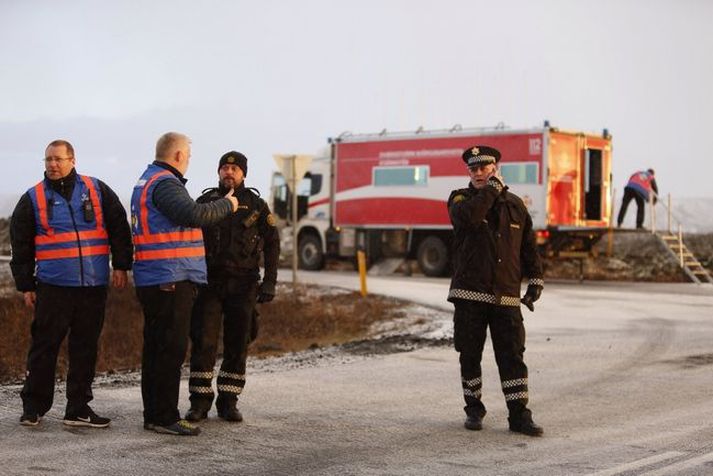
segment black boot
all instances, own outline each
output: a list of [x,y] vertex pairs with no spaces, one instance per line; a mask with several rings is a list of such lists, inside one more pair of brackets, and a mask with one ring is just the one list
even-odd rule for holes
[[469,430],[476,431],[482,430],[482,417],[475,415],[468,415],[464,423],[464,427]]
[[524,410],[520,415],[514,416],[512,415],[508,418],[510,431],[521,433],[530,436],[538,437],[543,435],[543,428],[536,424],[532,419],[531,412],[528,410]]
[[198,407],[191,406],[185,416],[185,419],[190,422],[197,422],[207,418],[208,411]]
[[243,422],[243,417],[241,413],[238,409],[235,402],[231,402],[229,403],[224,403],[217,407],[218,411],[218,416],[223,419],[227,421],[234,422]]
[[480,403],[480,407],[476,406],[468,406],[464,407],[467,416],[464,425],[465,428],[472,431],[477,431],[482,430],[482,421],[486,413],[485,409]]

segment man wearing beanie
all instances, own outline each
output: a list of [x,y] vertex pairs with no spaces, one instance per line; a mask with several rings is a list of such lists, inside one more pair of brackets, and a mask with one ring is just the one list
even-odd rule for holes
[[[459,355],[466,416],[465,428],[469,430],[481,430],[486,411],[481,399],[482,379],[481,360],[488,327],[490,332],[504,396],[509,412],[509,430],[532,436],[541,436],[543,429],[534,423],[528,407],[528,369],[524,362],[525,332],[520,306],[522,302],[532,312],[543,288],[542,269],[536,247],[531,218],[521,199],[509,191],[498,174],[498,165],[501,155],[498,150],[487,146],[474,146],[464,151],[462,157],[468,169],[470,180],[467,188],[453,191],[448,200],[449,215],[454,228],[454,271],[448,298],[455,305],[454,322],[454,346]],[[520,300],[521,281],[526,276],[529,280],[525,296]]]
[[[196,422],[206,418],[215,396],[212,385],[218,340],[221,324],[223,325],[223,360],[217,378],[218,395],[216,400],[217,416],[227,421],[238,422],[244,419],[237,407],[237,400],[244,387],[248,344],[253,340],[257,331],[255,303],[269,302],[274,298],[279,254],[279,236],[274,218],[265,202],[254,189],[245,187],[244,181],[248,171],[247,159],[241,152],[229,151],[220,158],[218,166],[219,187],[206,190],[196,202],[208,203],[220,198],[232,189],[239,202],[238,211],[217,224],[203,228],[209,284],[201,287],[193,309],[190,334],[192,343],[189,386],[191,406],[185,419]],[[262,254],[264,258],[264,275],[261,284],[259,263]]]

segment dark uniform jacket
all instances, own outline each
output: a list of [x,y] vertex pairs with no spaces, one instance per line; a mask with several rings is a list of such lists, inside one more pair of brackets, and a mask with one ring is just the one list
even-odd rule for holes
[[[152,196],[154,202],[159,211],[177,225],[188,227],[203,227],[218,221],[223,217],[232,212],[230,201],[226,199],[208,206],[197,206],[196,202],[192,199],[185,186],[187,181],[179,171],[167,163],[154,160],[153,165],[166,169],[175,175],[179,180],[163,180],[155,186]],[[225,198],[221,196],[216,198]]]
[[469,184],[468,188],[453,191],[448,200],[449,215],[454,228],[454,271],[448,300],[463,299],[487,302],[499,305],[520,306],[520,288],[523,277],[530,278],[530,284],[543,286],[542,269],[536,246],[531,217],[521,199],[504,188],[502,192],[489,185],[479,190]]
[[[276,282],[279,253],[279,234],[275,225],[275,221],[266,203],[250,189],[242,184],[233,192],[239,202],[238,212],[232,214],[215,225],[203,227],[203,234],[206,251],[206,259],[209,284],[223,284],[232,278],[253,282],[259,280],[259,271],[260,255],[264,253],[264,272],[263,285],[274,288]],[[208,203],[224,197],[228,191],[221,188],[214,188],[206,191],[197,199],[197,203]]]
[[[35,265],[35,240],[36,231],[35,214],[31,199],[26,192],[20,199],[12,215],[10,227],[12,247],[12,254],[11,267],[17,290],[21,292],[36,291]],[[133,261],[133,247],[130,228],[128,224],[126,211],[115,193],[102,181],[98,180],[100,193],[102,198],[102,210],[109,239],[112,268],[119,270],[131,270]],[[50,188],[69,201],[71,197],[77,174],[74,168],[66,177],[56,180],[48,180]]]

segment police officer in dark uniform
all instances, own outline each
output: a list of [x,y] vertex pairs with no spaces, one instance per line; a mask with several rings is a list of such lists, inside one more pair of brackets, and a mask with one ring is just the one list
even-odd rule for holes
[[[462,157],[469,170],[470,182],[467,188],[453,191],[448,200],[449,215],[454,228],[455,266],[448,299],[455,304],[454,323],[454,347],[460,354],[460,365],[466,412],[465,429],[481,431],[486,410],[481,400],[482,379],[481,362],[487,327],[489,327],[502,387],[509,412],[509,427],[511,431],[539,437],[543,432],[542,428],[533,422],[528,404],[528,370],[523,358],[525,347],[525,331],[519,305],[524,303],[532,312],[543,288],[542,269],[536,247],[531,218],[521,199],[509,191],[498,174],[499,150],[485,146],[475,146],[464,151]],[[524,297],[520,300],[520,287],[524,276],[530,279]]]
[[[202,204],[218,199],[232,189],[239,202],[238,211],[216,225],[203,228],[208,274],[208,286],[201,287],[192,313],[191,332],[192,347],[189,386],[191,406],[185,417],[190,421],[199,421],[206,418],[214,397],[212,386],[218,339],[221,323],[223,327],[223,361],[217,377],[218,396],[216,402],[218,416],[228,421],[242,421],[242,415],[235,404],[244,387],[248,344],[256,335],[257,318],[256,303],[270,302],[274,297],[279,253],[279,236],[274,218],[265,202],[251,189],[244,186],[244,179],[247,174],[247,158],[239,152],[229,151],[221,157],[218,168],[219,186],[205,191],[197,201]],[[259,262],[263,254],[265,271],[262,282],[258,284],[260,277]]]

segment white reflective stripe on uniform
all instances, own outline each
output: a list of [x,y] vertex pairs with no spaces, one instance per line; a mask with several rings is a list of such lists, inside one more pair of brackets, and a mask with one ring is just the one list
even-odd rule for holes
[[479,385],[483,382],[482,381],[481,377],[477,377],[469,380],[462,378],[462,382],[466,384],[467,386],[472,387]]
[[532,278],[528,280],[528,285],[531,285],[544,287],[544,280],[540,278]]
[[482,292],[460,289],[451,289],[448,296],[449,298],[462,299],[504,306],[519,307],[521,303],[519,297],[513,296],[501,296],[499,302],[496,296],[492,294]]
[[212,394],[213,392],[212,388],[208,386],[209,387],[203,386],[189,386],[189,392],[191,393]]
[[518,393],[506,394],[505,395],[505,400],[508,401],[524,399],[528,399],[528,392],[516,392]]
[[218,377],[220,377],[229,378],[239,380],[245,380],[245,374],[241,374],[226,372],[221,370],[220,372],[219,370]]
[[463,396],[468,396],[477,398],[481,398],[482,392],[480,389],[476,390],[464,389],[463,394],[465,395]]
[[449,293],[449,298],[465,299],[468,300],[483,302],[492,304],[496,304],[495,296],[491,294],[467,290],[459,289],[452,289]]
[[505,306],[509,306],[516,307],[520,306],[521,302],[519,297],[506,296],[502,296],[499,304]]
[[244,388],[236,386],[232,385],[218,385],[217,387],[219,391],[224,392],[238,394],[240,394]]
[[214,374],[213,371],[191,371],[190,373],[190,377],[193,378],[212,379]]
[[509,380],[502,382],[502,388],[504,389],[517,386],[526,385],[528,384],[528,379],[526,378],[521,378],[517,379]]

